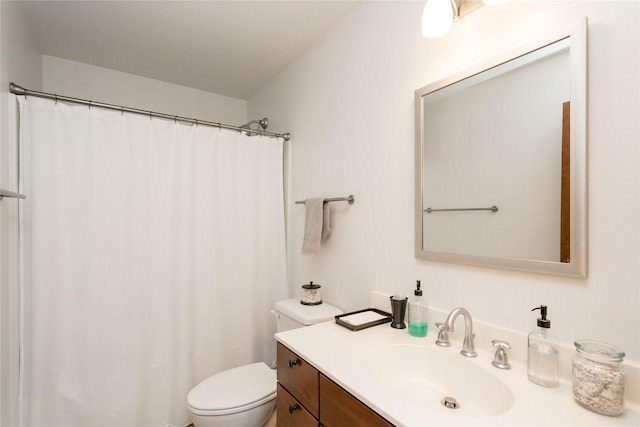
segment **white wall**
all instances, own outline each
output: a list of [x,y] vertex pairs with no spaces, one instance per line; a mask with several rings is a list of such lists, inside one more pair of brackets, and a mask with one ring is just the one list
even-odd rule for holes
[[[529,310],[538,305],[547,303],[553,330],[564,344],[571,345],[575,338],[598,339],[618,345],[627,352],[627,361],[640,361],[639,143],[640,9],[637,1],[598,1],[510,2],[492,7],[484,6],[455,24],[452,33],[441,39],[424,40],[419,32],[422,1],[365,2],[249,100],[249,116],[257,112],[269,116],[272,127],[292,132],[290,177],[289,232],[292,296],[300,293],[299,286],[311,280],[323,285],[323,299],[350,310],[367,307],[370,289],[410,294],[416,279],[421,279],[428,304],[448,310],[460,305],[468,308],[475,318],[525,332],[534,328],[537,315]],[[589,278],[575,279],[416,260],[414,256],[414,152],[413,91],[488,58],[526,44],[529,40],[566,27],[568,33],[585,15],[589,20],[588,86]],[[292,201],[317,196],[342,196],[353,193],[356,203],[334,203],[334,233],[317,258],[300,255],[305,209]]]
[[246,124],[247,101],[200,90],[190,88],[87,64],[45,55],[42,58],[43,80],[43,91],[73,97],[174,115],[234,125]]
[[[18,220],[18,201],[5,198],[0,204],[0,367],[0,425],[5,426],[17,425],[18,404],[17,399],[19,351],[19,328],[18,317],[19,297]],[[17,163],[15,138],[10,135],[11,106],[9,102],[9,82],[18,80],[38,91],[41,87],[41,60],[35,43],[18,8],[14,2],[1,1],[0,7],[0,187],[15,191],[17,187]]]

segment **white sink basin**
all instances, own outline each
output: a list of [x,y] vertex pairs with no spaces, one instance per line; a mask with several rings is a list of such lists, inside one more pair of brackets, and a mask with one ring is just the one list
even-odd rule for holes
[[[453,353],[444,349],[398,344],[378,347],[369,352],[364,366],[371,379],[397,396],[419,405],[423,408],[455,415],[473,417],[498,415],[512,407],[514,400],[512,392],[506,384],[486,369],[477,365],[477,360],[465,358],[457,352]],[[441,401],[446,397],[453,397],[459,405],[456,409],[445,407]],[[488,369],[495,369],[488,361]]]

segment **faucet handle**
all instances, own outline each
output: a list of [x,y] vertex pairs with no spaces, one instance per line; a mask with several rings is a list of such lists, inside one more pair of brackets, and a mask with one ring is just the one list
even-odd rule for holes
[[511,349],[510,343],[504,340],[492,340],[491,343],[493,346],[494,347],[498,349],[504,348],[505,349]]
[[507,341],[501,340],[492,340],[491,343],[496,349],[496,351],[492,365],[500,369],[510,369],[511,367],[506,350],[511,349],[510,345]]
[[448,330],[446,327],[445,323],[437,323],[435,324],[438,329],[438,334],[436,342],[436,345],[443,347],[449,347],[451,344],[449,340]]

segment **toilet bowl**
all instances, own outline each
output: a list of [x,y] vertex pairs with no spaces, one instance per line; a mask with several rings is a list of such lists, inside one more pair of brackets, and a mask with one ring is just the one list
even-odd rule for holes
[[[259,362],[222,371],[202,381],[188,393],[187,402],[194,427],[267,427],[275,424],[276,384],[276,371],[263,363]],[[278,332],[332,320],[335,315],[342,314],[341,310],[324,303],[316,306],[302,305],[299,299],[291,299],[278,302],[272,312],[276,318]]]
[[194,387],[188,395],[187,400],[193,423],[195,427],[236,427],[261,426],[266,422],[273,411],[276,395],[276,372],[264,363],[260,362],[230,369],[211,376]]

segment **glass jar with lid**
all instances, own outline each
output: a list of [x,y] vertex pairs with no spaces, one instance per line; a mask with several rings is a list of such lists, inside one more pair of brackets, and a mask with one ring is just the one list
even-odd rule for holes
[[624,410],[625,377],[622,363],[625,353],[617,347],[601,342],[590,340],[579,340],[575,342],[576,351],[572,365],[573,395],[575,400],[582,406],[597,413],[610,416],[616,416],[622,414]]

